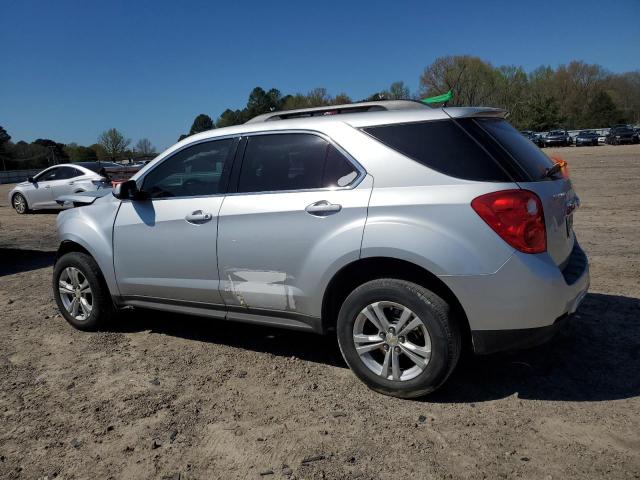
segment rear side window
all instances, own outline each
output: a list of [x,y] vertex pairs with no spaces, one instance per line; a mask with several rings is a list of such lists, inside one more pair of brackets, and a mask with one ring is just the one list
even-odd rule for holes
[[497,161],[476,141],[459,126],[451,120],[435,121],[399,124],[370,127],[363,129],[368,133],[383,143],[418,162],[432,169],[453,177],[470,180],[504,182],[511,180],[509,176]]
[[352,164],[331,144],[317,135],[298,133],[293,134],[274,134],[249,136],[241,168],[238,189],[240,193],[288,191],[347,186],[357,177],[357,172]]
[[76,169],[72,167],[60,167],[59,169],[60,171],[58,175],[57,174],[57,179],[69,179],[77,177],[82,175],[83,173]]
[[554,164],[540,149],[531,142],[525,138],[513,127],[507,121],[500,119],[480,118],[475,121],[493,137],[509,154],[521,169],[526,173],[530,180],[537,181],[543,179],[546,169],[552,167]]

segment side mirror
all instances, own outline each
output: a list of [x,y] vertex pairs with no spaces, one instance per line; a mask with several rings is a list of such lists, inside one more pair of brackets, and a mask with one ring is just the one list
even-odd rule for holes
[[149,198],[149,195],[145,192],[139,190],[135,181],[133,180],[128,180],[123,182],[116,185],[113,189],[113,195],[117,198],[123,200],[145,200]]
[[31,183],[35,183],[35,180],[33,176],[29,176],[27,179],[27,181]]

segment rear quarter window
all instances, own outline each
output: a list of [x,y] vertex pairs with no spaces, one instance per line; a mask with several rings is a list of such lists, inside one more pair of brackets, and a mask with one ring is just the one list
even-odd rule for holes
[[554,164],[539,148],[530,141],[519,134],[519,132],[506,121],[501,119],[481,118],[473,120],[491,135],[494,139],[510,156],[517,166],[525,172],[528,178],[517,179],[522,180],[538,181],[544,178],[546,169],[552,167]]
[[[511,178],[500,164],[483,148],[481,144],[452,120],[432,121],[365,127],[364,131],[386,145],[429,168],[450,176],[462,179],[477,181],[508,182]],[[518,133],[523,140],[528,141]]]

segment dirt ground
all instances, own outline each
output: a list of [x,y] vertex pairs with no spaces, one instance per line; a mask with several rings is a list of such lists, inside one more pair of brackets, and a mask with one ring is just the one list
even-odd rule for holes
[[85,333],[72,329],[58,314],[51,293],[51,264],[56,246],[54,213],[19,216],[7,205],[8,186],[0,186],[0,478],[137,478],[205,479],[214,478],[384,479],[413,478],[525,478],[548,479],[583,478],[640,479],[640,146],[568,148],[552,150],[567,160],[582,204],[575,218],[575,230],[593,265],[591,291],[575,317],[551,344],[526,352],[465,359],[441,391],[420,401],[397,400],[371,392],[348,371],[332,338],[168,314],[139,312],[125,314],[107,333]]

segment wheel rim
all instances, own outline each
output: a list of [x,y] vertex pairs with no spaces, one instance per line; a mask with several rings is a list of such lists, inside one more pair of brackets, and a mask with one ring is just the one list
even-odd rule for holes
[[18,194],[14,196],[13,203],[14,209],[19,213],[23,213],[26,209],[26,202],[23,196],[19,194]]
[[80,270],[74,267],[67,267],[62,272],[59,279],[59,295],[64,307],[67,311],[75,320],[84,321],[90,316],[93,305],[93,295],[87,278]]
[[359,357],[366,367],[377,375],[388,380],[397,381],[408,381],[420,375],[428,365],[431,357],[431,341],[429,333],[426,327],[419,317],[406,307],[398,303],[389,301],[379,301],[368,305],[357,315],[353,329],[353,338],[356,351]]

